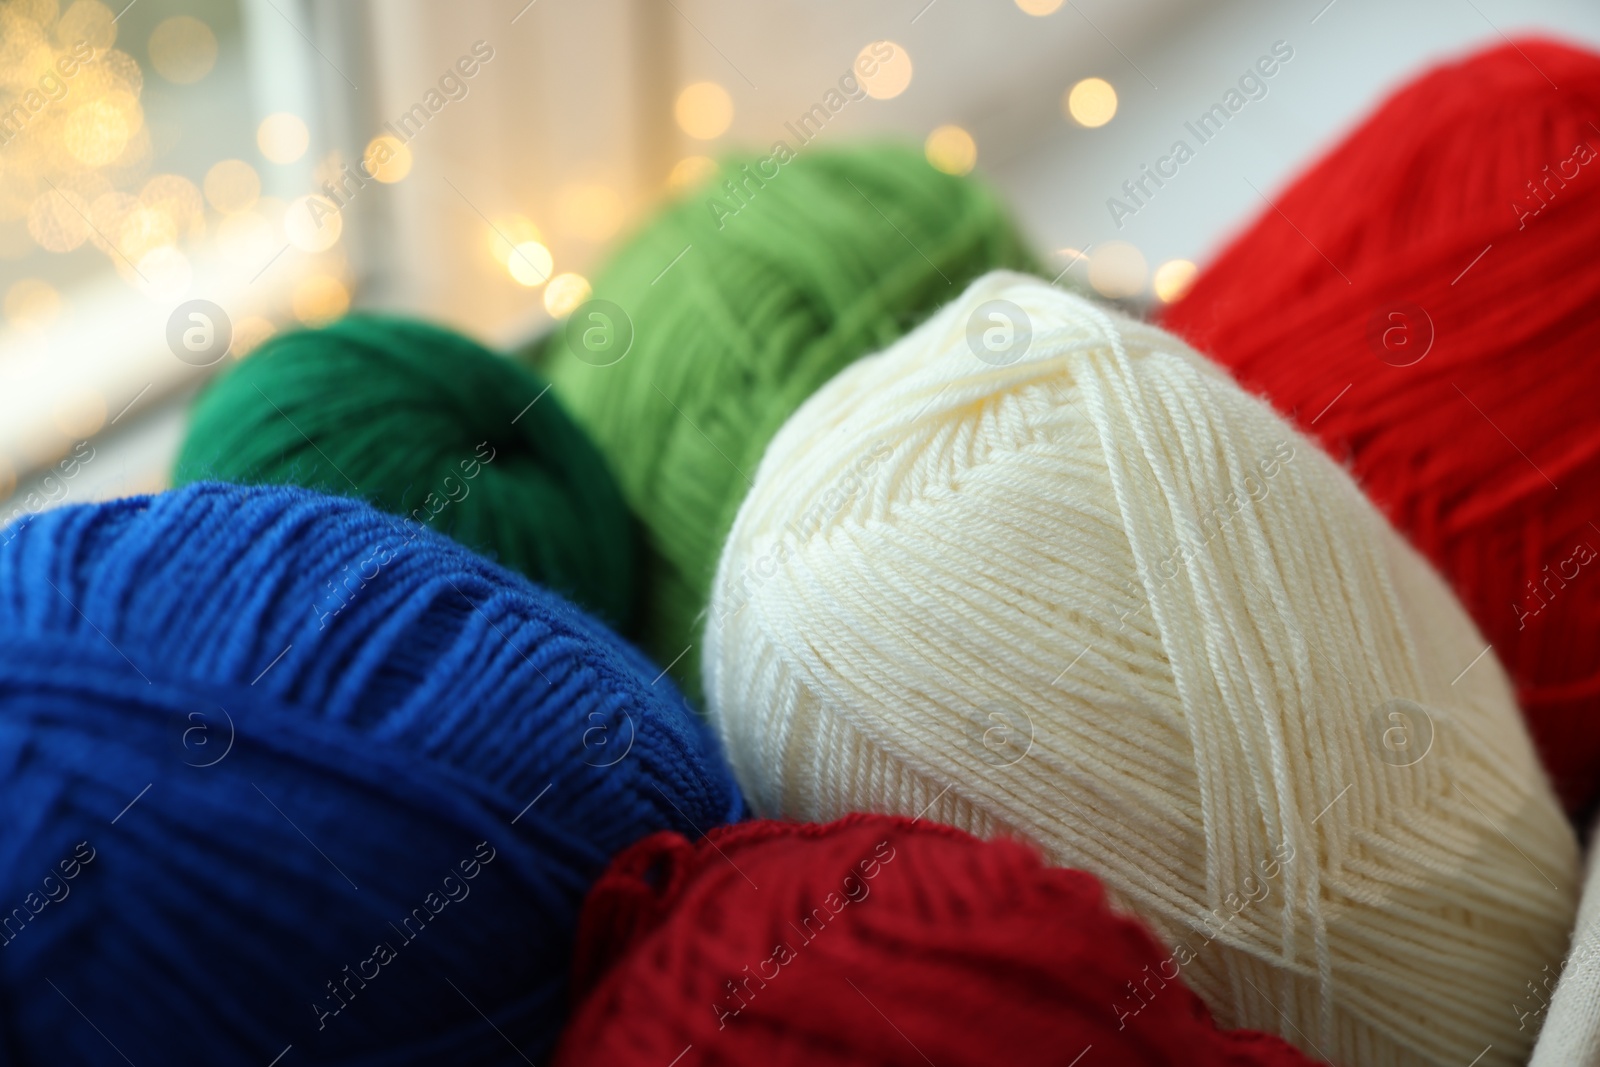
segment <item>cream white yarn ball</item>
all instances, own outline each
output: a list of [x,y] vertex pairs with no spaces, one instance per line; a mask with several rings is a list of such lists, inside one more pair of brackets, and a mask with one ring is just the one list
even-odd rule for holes
[[[1022,275],[992,273],[898,344],[843,371],[797,411],[771,443],[719,563],[704,654],[708,700],[742,786],[760,813],[816,821],[859,810],[921,816],[984,835],[1017,834],[1037,842],[1054,862],[1092,871],[1173,950],[1161,977],[1188,982],[1225,1026],[1272,1030],[1314,1056],[1345,1065],[1522,1063],[1535,1035],[1515,1015],[1527,985],[1561,960],[1576,904],[1577,844],[1537,763],[1501,667],[1444,583],[1375,511],[1343,469],[1177,338]],[[1140,973],[1110,1012],[1129,1027],[1164,982]]]

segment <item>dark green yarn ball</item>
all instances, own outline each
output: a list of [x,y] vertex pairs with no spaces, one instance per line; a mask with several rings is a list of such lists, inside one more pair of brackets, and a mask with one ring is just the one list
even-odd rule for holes
[[463,336],[425,323],[389,317],[351,316],[328,327],[276,336],[208,387],[197,400],[174,473],[177,485],[207,479],[246,484],[291,484],[366,499],[381,509],[418,520],[579,603],[622,629],[631,621],[635,584],[635,536],[629,513],[604,459],[542,380]]
[[647,533],[641,640],[694,693],[698,693],[698,636],[718,555],[768,442],[791,413],[824,382],[853,361],[898,339],[980,275],[997,268],[1034,269],[1036,264],[998,197],[979,181],[939,172],[915,148],[882,144],[832,150],[808,147],[761,157],[732,157],[703,187],[670,205],[617,251],[595,280],[593,299],[538,348],[555,388],[604,453]]

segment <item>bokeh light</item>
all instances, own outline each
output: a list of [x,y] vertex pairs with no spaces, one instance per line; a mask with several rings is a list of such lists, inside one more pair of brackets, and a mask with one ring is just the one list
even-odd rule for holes
[[89,82],[98,84],[97,92],[123,91],[137,98],[143,88],[144,78],[142,68],[132,56],[122,50],[110,49],[93,62],[80,67],[78,75],[74,78],[75,88],[81,89],[86,84],[81,81],[87,75]]
[[350,295],[344,284],[338,279],[326,274],[312,274],[300,280],[294,288],[291,300],[292,310],[298,320],[309,326],[324,325],[342,316],[349,309]]
[[545,308],[552,317],[562,318],[568,315],[587,300],[592,292],[592,287],[586,278],[579,274],[567,272],[551,278],[543,296]]
[[518,244],[508,258],[507,267],[512,278],[520,284],[529,287],[536,287],[543,284],[549,279],[553,264],[553,256],[543,244],[536,241],[528,241]]
[[325,251],[337,243],[342,233],[342,216],[337,205],[320,193],[300,197],[290,203],[284,215],[283,224],[286,238],[290,244],[301,251],[313,253]]
[[200,81],[211,71],[217,59],[218,42],[210,27],[204,22],[186,14],[165,19],[154,28],[148,42],[148,54],[152,65],[163,78],[176,84],[187,85]]
[[251,165],[244,161],[236,159],[227,159],[219,162],[210,168],[204,179],[205,197],[216,210],[224,214],[232,214],[247,211],[255,205],[260,196],[261,186],[259,175]]
[[936,168],[951,175],[963,175],[968,173],[976,166],[977,148],[972,136],[963,128],[953,125],[943,125],[932,131],[924,143],[926,159]]
[[109,7],[97,0],[75,0],[63,13],[55,29],[56,40],[60,47],[70,50],[80,39],[97,51],[103,51],[111,48],[115,41],[117,33],[116,17]]
[[227,216],[218,224],[216,238],[217,248],[224,259],[236,265],[257,269],[278,250],[273,225],[257,211],[244,211]]
[[102,167],[116,160],[128,145],[131,137],[143,121],[137,101],[126,93],[112,92],[101,98],[87,101],[69,112],[63,128],[63,146],[72,157],[86,166]]
[[147,254],[159,248],[176,245],[179,236],[177,224],[170,214],[159,208],[148,207],[141,203],[125,214],[116,234],[116,241],[119,251],[130,260],[137,263]]
[[383,134],[370,140],[363,154],[363,169],[379,182],[389,184],[401,181],[410,173],[413,163],[413,155],[408,145],[391,135]]
[[275,326],[268,320],[259,316],[246,316],[233,324],[233,331],[229,354],[236,359],[242,359],[249,355],[276,332]]
[[121,191],[110,191],[99,196],[90,204],[89,219],[92,227],[89,239],[97,248],[119,262],[124,255],[119,246],[114,247],[109,243],[114,235],[119,235],[125,218],[139,206],[137,198]]
[[1091,286],[1102,296],[1117,299],[1133,297],[1143,292],[1148,274],[1147,262],[1141,251],[1130,243],[1122,241],[1110,241],[1096,247],[1090,258],[1088,273]]
[[5,318],[12,327],[27,332],[36,333],[48,328],[60,315],[62,300],[55,288],[42,280],[26,278],[13,283],[6,291],[2,305]]
[[199,189],[188,179],[176,174],[159,174],[147,180],[138,197],[142,206],[163,213],[171,222],[178,238],[198,239],[204,236],[205,228],[204,200]]
[[138,267],[136,284],[142,293],[151,299],[162,302],[178,299],[186,295],[193,281],[193,268],[187,256],[172,245],[160,245],[148,251],[137,260]]
[[1186,294],[1193,284],[1197,275],[1197,265],[1190,261],[1178,259],[1164,262],[1155,270],[1152,281],[1152,287],[1158,299],[1165,303],[1176,301]]
[[499,219],[491,229],[488,239],[490,253],[499,265],[506,267],[516,246],[525,242],[543,242],[543,235],[539,227],[525,215],[516,214]]
[[92,437],[104,427],[108,414],[105,396],[96,390],[82,389],[68,395],[56,404],[52,413],[55,426],[63,435],[72,440],[83,440]]
[[718,167],[714,160],[704,155],[693,155],[680,160],[672,169],[668,177],[668,188],[675,192],[681,192],[697,187],[717,173]]
[[287,207],[283,201],[271,196],[263,196],[257,202],[253,210],[276,228],[281,227]]
[[702,140],[710,140],[721,136],[731,125],[734,112],[732,99],[720,84],[709,81],[690,84],[680,92],[675,102],[675,117],[681,129],[691,137]]
[[90,206],[75,190],[57,189],[40,194],[29,207],[27,218],[27,231],[40,248],[55,253],[70,252],[81,246],[90,236],[90,227],[86,218]]
[[585,240],[605,241],[615,234],[622,221],[623,209],[620,196],[609,186],[597,184],[572,184],[563,187],[557,196],[556,205],[557,219],[563,229]]
[[280,112],[267,116],[261,123],[257,132],[257,144],[263,156],[271,162],[283,165],[292,164],[302,157],[309,146],[309,131],[304,121],[296,115]]
[[1111,121],[1116,112],[1118,103],[1116,91],[1109,82],[1096,76],[1078,81],[1063,98],[1064,109],[1069,117],[1084,127],[1097,128]]
[[913,72],[911,60],[905,49],[892,41],[883,40],[866,45],[858,54],[855,67],[860,83],[868,95],[875,99],[888,100],[900,95],[911,83]]

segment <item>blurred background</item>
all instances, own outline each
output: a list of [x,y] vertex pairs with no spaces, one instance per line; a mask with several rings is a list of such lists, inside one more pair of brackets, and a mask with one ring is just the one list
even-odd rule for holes
[[[1600,5],[1588,0],[1169,0],[502,0],[4,0],[0,11],[0,523],[49,506],[163,488],[189,399],[204,380],[276,332],[330,320],[351,308],[393,308],[436,319],[504,349],[529,342],[582,302],[607,249],[666,197],[720,195],[702,184],[711,156],[889,135],[922,145],[936,167],[982,175],[1010,198],[1026,231],[1052,268],[1136,309],[1176,297],[1209,254],[1389,89],[1437,60],[1523,34],[1548,34],[1600,47]],[[840,90],[853,69],[861,91]]]

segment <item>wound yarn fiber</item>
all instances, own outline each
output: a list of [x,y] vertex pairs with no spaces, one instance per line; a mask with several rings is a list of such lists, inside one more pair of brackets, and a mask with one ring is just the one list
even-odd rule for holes
[[699,1065],[841,1065],[924,1067],[932,1056],[943,1067],[1068,1063],[1091,1047],[1096,1061],[1144,1067],[1307,1067],[1310,1061],[1277,1037],[1254,1032],[1222,1032],[1140,924],[1110,911],[1099,883],[1085,872],[1045,868],[1033,850],[1015,841],[985,843],[957,830],[901,817],[854,815],[828,825],[752,822],[713,831],[697,845],[670,831],[651,836],[620,855],[586,900],[577,948],[579,981],[597,981],[563,1037],[555,1062],[562,1067],[596,1064],[661,1067],[689,1046]]
[[545,347],[554,387],[606,455],[631,506],[646,527],[648,550],[643,637],[647,649],[697,692],[698,630],[720,547],[765,446],[784,419],[819,385],[859,356],[887,344],[955,295],[972,278],[996,266],[1028,267],[1031,259],[996,196],[976,181],[939,172],[915,150],[898,146],[872,146],[833,151],[804,149],[785,158],[729,159],[707,186],[670,206],[619,250],[594,281],[594,302],[579,309]]
[[626,507],[602,457],[539,378],[464,336],[421,321],[360,314],[327,326],[274,337],[208,387],[197,400],[175,470],[176,484],[214,479],[245,484],[291,484],[366,499],[383,510],[422,522],[594,610],[611,625],[629,626],[635,592],[635,535]]
[[[321,1064],[520,1064],[547,1051],[564,1016],[573,931],[584,894],[616,851],[659,829],[692,832],[739,817],[743,806],[711,738],[675,691],[642,656],[574,606],[436,534],[353,501],[294,488],[197,485],[158,496],[61,509],[35,518],[0,548],[0,807],[0,987],[7,1006],[5,1061],[17,1065],[108,1062],[108,1041],[131,1063],[266,1064],[292,1044],[294,1061]],[[339,610],[329,610],[330,582],[359,571]]]
[[1533,1040],[1507,1007],[1541,967],[1559,960],[1575,908],[1577,844],[1539,767],[1501,668],[1442,581],[1369,504],[1343,469],[1177,338],[1035,280],[997,271],[891,348],[842,372],[794,414],[769,447],[719,563],[704,661],[709,705],[750,802],[760,814],[821,821],[854,809],[923,816],[984,836],[1015,832],[1041,845],[1053,862],[1094,872],[1116,900],[1147,922],[1222,1026],[1267,1029],[1328,1062],[1366,1064],[1520,1063]]
[[1600,273],[1594,255],[1600,223],[1600,54],[1551,41],[1520,39],[1433,69],[1400,90],[1286,190],[1199,277],[1189,296],[1166,311],[1164,323],[1223,364],[1349,465],[1371,498],[1448,579],[1510,673],[1538,748],[1570,813],[1586,813],[1600,800],[1600,434],[1594,400],[1600,393]]

